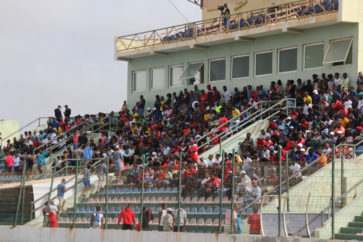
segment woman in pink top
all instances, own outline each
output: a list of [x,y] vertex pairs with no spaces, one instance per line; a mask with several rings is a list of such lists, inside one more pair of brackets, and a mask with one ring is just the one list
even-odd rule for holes
[[13,156],[9,153],[7,153],[6,160],[5,159],[6,168],[7,172],[13,172],[14,170],[14,161]]
[[73,133],[72,138],[73,136],[73,141],[74,149],[75,151],[78,147],[78,140],[80,136],[79,131],[76,131],[76,133]]

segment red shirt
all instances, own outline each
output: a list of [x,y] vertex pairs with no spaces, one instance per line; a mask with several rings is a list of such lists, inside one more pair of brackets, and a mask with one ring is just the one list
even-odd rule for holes
[[218,126],[221,126],[219,129],[219,131],[223,131],[222,132],[226,131],[226,127],[224,124],[222,127],[221,125],[229,121],[228,120],[226,117],[221,117],[218,121]]
[[53,227],[54,228],[58,227],[57,222],[57,220],[56,215],[52,212],[50,212],[48,216],[49,226],[49,227]]
[[252,232],[256,233],[260,233],[261,228],[260,219],[260,214],[253,214],[248,217],[248,224],[250,224],[250,226],[249,231]]
[[214,179],[212,178],[208,181],[212,183],[213,183],[213,187],[216,188],[220,188],[221,186],[221,184],[218,178],[216,176]]
[[342,102],[338,100],[337,99],[335,103],[332,103],[332,107],[335,109],[340,110],[342,105]]
[[125,208],[120,214],[119,218],[118,219],[118,223],[116,224],[120,224],[120,223],[123,218],[123,224],[129,225],[134,224],[135,224],[135,219],[134,212],[129,208]]
[[12,156],[11,155],[7,155],[9,156],[6,156],[6,166],[9,167],[13,167],[14,165],[14,161]]

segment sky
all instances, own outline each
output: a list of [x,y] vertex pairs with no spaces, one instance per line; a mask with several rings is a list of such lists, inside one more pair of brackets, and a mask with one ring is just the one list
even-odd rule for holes
[[[118,111],[126,98],[127,62],[114,61],[114,37],[185,23],[186,21],[170,2],[171,0],[30,0],[0,0],[0,119],[16,119],[23,125],[39,117],[52,116],[57,105],[69,105],[72,110],[72,116],[78,114]],[[181,11],[188,21],[196,21],[201,19],[201,11],[199,7],[185,0],[172,0],[176,7]]]

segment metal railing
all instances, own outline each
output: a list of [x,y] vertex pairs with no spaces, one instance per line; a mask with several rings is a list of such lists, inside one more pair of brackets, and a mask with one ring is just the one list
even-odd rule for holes
[[219,33],[236,31],[273,23],[285,22],[292,19],[306,18],[310,16],[321,15],[336,12],[338,8],[337,4],[339,0],[333,0],[331,4],[325,6],[321,0],[305,0],[303,1],[298,1],[286,4],[276,5],[273,9],[269,8],[266,8],[254,10],[231,15],[230,20],[230,27],[226,29],[221,18],[216,18],[194,22],[139,33],[117,37],[116,42],[116,48],[119,53],[125,51],[156,46],[181,41],[189,40]]
[[[215,130],[219,130],[220,128],[225,127],[229,125],[232,126],[232,133],[227,128],[225,131],[217,133],[213,138],[208,140],[198,147],[201,149],[205,146],[210,144],[212,142],[217,139],[222,143],[223,139],[233,134],[238,132],[244,128],[248,126],[257,120],[262,119],[268,119],[278,114],[281,110],[285,110],[288,112],[289,108],[294,110],[296,107],[296,99],[290,98],[280,100],[276,101],[260,101],[240,113],[240,115],[232,118],[226,122],[214,128]],[[199,143],[208,137],[215,132],[211,131],[197,140],[197,143]],[[270,113],[276,110],[279,110],[272,114]],[[233,123],[238,121],[237,125]],[[245,117],[246,113],[249,116]]]
[[37,123],[37,128],[41,126],[41,120],[48,119],[48,117],[40,117],[32,121],[20,128],[16,131],[12,133],[6,137],[3,138],[3,142],[15,135],[19,133],[20,131],[24,130],[29,127],[36,123]]

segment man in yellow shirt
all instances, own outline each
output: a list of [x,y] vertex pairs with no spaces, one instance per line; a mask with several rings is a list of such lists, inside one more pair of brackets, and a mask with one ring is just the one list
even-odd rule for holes
[[307,100],[308,102],[309,100],[309,104],[312,104],[312,100],[311,96],[309,96],[308,92],[306,92],[305,91],[304,96],[303,100],[305,104]]
[[317,167],[320,168],[325,167],[327,164],[327,158],[325,154],[323,153],[321,149],[318,152],[318,156]]

